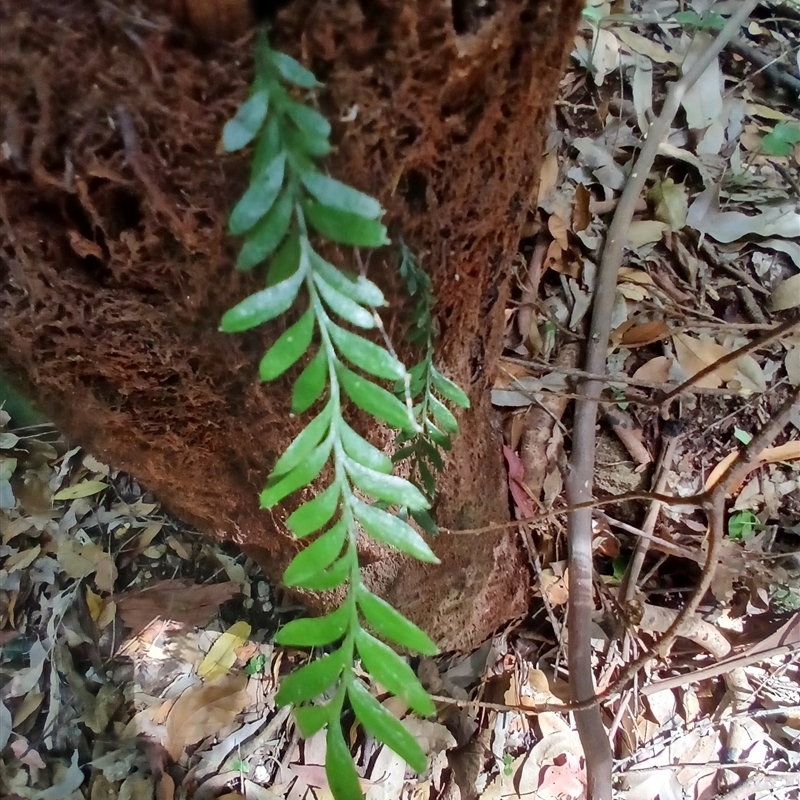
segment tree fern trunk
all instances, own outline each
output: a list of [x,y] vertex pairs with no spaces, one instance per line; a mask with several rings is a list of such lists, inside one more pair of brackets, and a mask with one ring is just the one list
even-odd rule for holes
[[[0,363],[17,382],[32,392],[70,437],[113,465],[130,470],[174,512],[212,535],[242,543],[276,581],[297,547],[281,523],[287,514],[259,511],[256,497],[272,463],[304,423],[288,418],[288,398],[279,381],[262,388],[257,382],[257,360],[279,329],[230,338],[216,331],[220,316],[256,283],[233,272],[235,245],[224,233],[226,213],[246,184],[246,160],[215,155],[219,131],[246,90],[249,45],[199,45],[183,34],[139,28],[124,11],[98,13],[90,0],[32,0],[23,7],[0,3],[0,69],[10,155],[0,162],[0,217],[3,233],[0,273]],[[272,41],[305,62],[327,84],[319,98],[339,144],[334,173],[382,200],[392,236],[402,235],[434,278],[442,370],[468,390],[474,408],[460,417],[462,430],[439,488],[438,522],[459,529],[507,519],[508,507],[499,433],[495,427],[487,391],[501,347],[510,268],[539,168],[544,132],[581,4],[578,0],[538,2],[356,2],[352,0],[295,1],[276,20]],[[364,553],[374,585],[447,648],[468,648],[526,608],[530,576],[515,532],[476,536],[442,535],[433,545],[443,564],[430,567],[378,551]],[[388,327],[399,335],[402,330],[402,292],[391,251],[373,253],[368,272],[399,299]]]

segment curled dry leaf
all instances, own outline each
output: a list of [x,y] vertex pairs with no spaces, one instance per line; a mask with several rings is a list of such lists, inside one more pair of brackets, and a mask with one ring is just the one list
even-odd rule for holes
[[[766,448],[758,455],[757,461],[752,462],[750,472],[766,464],[800,459],[800,441],[793,440],[779,446]],[[736,459],[739,452],[733,451],[722,460],[709,475],[705,484],[706,492],[713,487]],[[746,474],[739,482],[730,488],[729,494],[733,495],[740,489],[746,478]]]

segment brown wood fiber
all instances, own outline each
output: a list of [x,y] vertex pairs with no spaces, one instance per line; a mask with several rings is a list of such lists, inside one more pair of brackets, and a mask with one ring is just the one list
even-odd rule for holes
[[[220,314],[257,285],[257,278],[234,273],[235,245],[223,231],[226,212],[246,185],[246,156],[222,157],[216,153],[220,129],[243,97],[249,76],[249,41],[216,46],[195,43],[152,9],[70,0],[33,0],[27,3],[0,2],[0,107],[5,145],[0,161],[0,363],[24,388],[32,389],[68,435],[114,465],[132,472],[176,513],[210,534],[233,539],[246,547],[275,580],[297,548],[281,524],[286,511],[259,511],[256,495],[278,454],[306,422],[288,417],[288,379],[262,386],[256,380],[258,358],[287,322],[231,338],[216,331]],[[440,300],[436,313],[442,332],[441,359],[446,372],[467,389],[473,402],[442,481],[436,515],[445,527],[470,527],[509,516],[499,436],[487,398],[493,363],[500,350],[511,263],[537,176],[545,127],[581,4],[580,0],[493,2],[485,19],[470,18],[468,4],[418,0],[404,2],[296,1],[277,17],[274,41],[309,65],[325,83],[320,106],[333,122],[338,149],[331,172],[382,199],[392,235],[401,234],[422,256]],[[444,563],[426,567],[370,547],[365,550],[366,568],[375,587],[448,648],[469,648],[526,608],[530,577],[515,533],[478,537],[442,536],[432,544]],[[368,273],[398,297],[392,252],[373,254]],[[388,324],[399,336],[399,317]]]

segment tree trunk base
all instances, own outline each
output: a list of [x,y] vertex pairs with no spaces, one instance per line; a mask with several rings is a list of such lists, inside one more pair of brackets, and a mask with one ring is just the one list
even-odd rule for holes
[[[260,511],[256,497],[277,457],[307,421],[288,416],[288,380],[258,385],[257,361],[288,320],[234,338],[216,332],[220,315],[257,286],[258,278],[233,272],[236,245],[224,232],[227,211],[246,186],[247,156],[221,157],[216,153],[220,132],[247,90],[249,42],[215,47],[195,42],[153,11],[148,27],[134,11],[83,0],[33,0],[23,5],[0,3],[0,65],[6,148],[0,161],[2,242],[0,261],[0,363],[21,387],[33,393],[70,439],[137,477],[173,512],[212,536],[233,539],[256,556],[267,574],[277,581],[298,547],[283,525],[287,510]],[[466,389],[473,401],[439,489],[437,520],[446,527],[470,527],[509,518],[500,443],[487,397],[492,365],[501,349],[510,267],[538,173],[544,130],[582,2],[498,2],[492,16],[474,17],[469,3],[296,1],[278,17],[275,42],[307,63],[327,85],[319,99],[340,144],[331,171],[382,200],[393,237],[402,236],[422,258],[437,291],[443,369]],[[368,545],[363,552],[368,574],[378,590],[447,648],[468,648],[526,609],[531,578],[517,535],[513,530],[477,537],[444,535],[431,544],[444,563],[428,567]],[[392,297],[399,297],[393,251],[374,253],[370,271]],[[397,340],[402,334],[401,313],[387,321]],[[326,600],[305,598],[317,610]]]

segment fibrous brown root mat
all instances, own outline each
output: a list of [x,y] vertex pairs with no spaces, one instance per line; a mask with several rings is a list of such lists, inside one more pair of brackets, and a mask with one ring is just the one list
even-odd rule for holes
[[[306,421],[288,417],[287,380],[263,387],[256,382],[258,358],[286,323],[228,339],[216,331],[221,314],[258,284],[233,272],[235,247],[224,231],[226,211],[246,186],[247,160],[217,154],[219,132],[247,91],[250,40],[215,46],[198,42],[151,8],[83,0],[0,3],[0,100],[4,130],[0,196],[0,362],[16,382],[36,396],[69,438],[134,475],[178,515],[214,536],[234,538],[276,579],[297,547],[281,525],[286,512],[260,512],[256,497],[273,462]],[[448,528],[468,527],[508,518],[501,454],[489,407],[487,366],[500,351],[510,266],[537,176],[545,124],[581,5],[575,0],[542,5],[509,0],[484,19],[456,18],[447,3],[297,2],[280,14],[272,35],[276,44],[306,62],[326,84],[320,107],[333,122],[338,149],[331,171],[382,200],[393,236],[401,233],[430,269],[438,296],[444,368],[467,389],[473,401],[440,489],[439,521]],[[363,555],[376,588],[447,647],[469,647],[525,609],[530,581],[515,532],[500,531],[480,537],[442,537],[435,543],[441,566],[424,567],[373,549]],[[369,272],[396,298],[392,251],[373,257]],[[397,339],[402,335],[401,316],[388,322]]]

